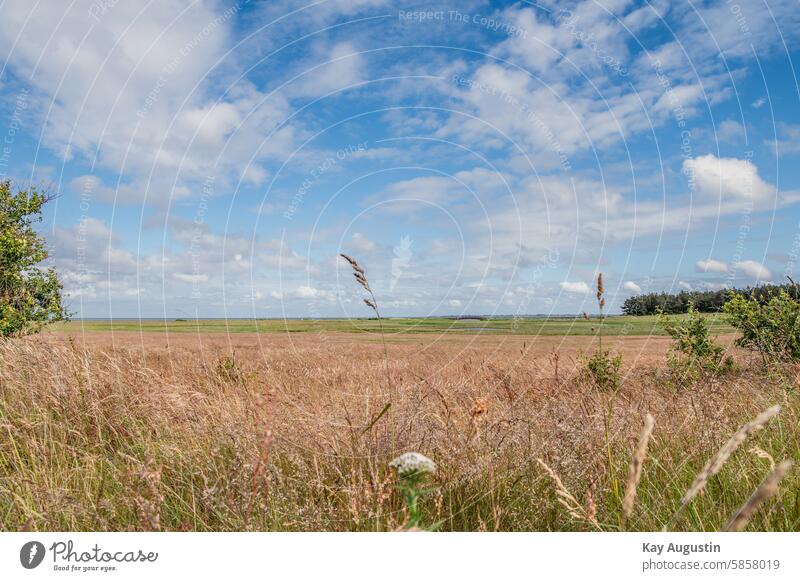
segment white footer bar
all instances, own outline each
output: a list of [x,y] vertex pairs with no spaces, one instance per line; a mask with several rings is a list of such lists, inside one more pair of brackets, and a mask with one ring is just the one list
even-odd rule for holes
[[0,533],[0,579],[93,578],[115,579],[177,579],[196,574],[200,578],[247,579],[318,579],[333,580],[374,579],[387,580],[419,578],[468,580],[475,579],[685,579],[752,579],[767,580],[800,579],[800,533],[454,533],[25,533]]

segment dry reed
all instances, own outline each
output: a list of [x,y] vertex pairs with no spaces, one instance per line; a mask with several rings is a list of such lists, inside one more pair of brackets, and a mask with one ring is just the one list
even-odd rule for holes
[[747,501],[731,518],[725,526],[723,530],[727,532],[737,532],[742,530],[746,527],[759,505],[773,496],[778,492],[778,486],[780,482],[793,465],[792,460],[785,460],[775,467],[753,493]]
[[775,405],[761,413],[753,420],[744,425],[730,438],[708,462],[695,479],[681,500],[681,507],[685,506],[703,490],[711,477],[717,474],[725,463],[741,444],[753,433],[761,429],[769,420],[780,412],[780,405]]
[[553,483],[558,502],[564,507],[573,519],[590,525],[598,530],[602,530],[596,518],[596,506],[592,495],[589,496],[589,501],[586,508],[582,505],[570,491],[566,488],[561,479],[542,459],[537,459],[538,463],[546,473]]
[[625,494],[623,500],[623,518],[626,519],[630,517],[633,511],[636,495],[637,487],[641,477],[643,464],[646,458],[648,443],[654,427],[654,419],[652,415],[648,413],[645,418],[643,427],[641,432],[638,443],[630,462],[626,484]]

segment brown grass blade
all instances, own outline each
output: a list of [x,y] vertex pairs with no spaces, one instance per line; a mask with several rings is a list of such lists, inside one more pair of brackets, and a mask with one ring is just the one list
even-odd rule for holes
[[759,414],[755,419],[741,427],[708,462],[703,469],[696,477],[694,481],[681,500],[681,507],[685,506],[703,490],[710,478],[717,474],[728,459],[735,451],[750,435],[763,427],[769,420],[780,412],[780,406],[776,405]]
[[790,460],[785,460],[778,465],[764,480],[753,493],[747,501],[731,518],[725,526],[723,530],[727,532],[738,532],[744,529],[750,520],[753,514],[760,504],[773,496],[777,493],[779,484],[794,463]]
[[568,512],[573,519],[589,524],[598,530],[602,530],[594,514],[590,514],[583,506],[565,486],[559,476],[541,459],[536,459],[539,464],[547,474],[555,486],[557,499],[560,504],[565,507]]
[[652,415],[648,413],[645,418],[644,423],[637,446],[630,462],[626,484],[626,488],[623,503],[623,515],[626,520],[632,514],[634,506],[637,491],[637,487],[641,477],[642,469],[647,452],[648,443],[654,427],[654,419]]

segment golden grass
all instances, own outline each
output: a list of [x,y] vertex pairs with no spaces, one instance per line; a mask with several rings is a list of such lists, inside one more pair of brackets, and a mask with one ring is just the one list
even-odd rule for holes
[[633,511],[636,495],[637,487],[640,481],[644,462],[646,457],[648,443],[653,430],[655,421],[652,415],[648,413],[645,417],[644,423],[636,449],[630,461],[624,499],[623,500],[623,518],[628,519]]
[[737,511],[726,525],[724,530],[730,532],[735,532],[743,530],[752,517],[753,514],[762,503],[773,496],[778,492],[778,486],[780,482],[785,476],[794,463],[790,459],[782,462],[775,468],[770,473],[742,507]]
[[[671,520],[697,475],[737,428],[763,410],[780,403],[781,412],[757,433],[747,432],[753,444],[774,458],[797,458],[800,447],[795,369],[774,370],[768,376],[745,361],[737,375],[707,380],[682,390],[670,389],[656,366],[639,364],[626,371],[621,389],[609,395],[584,384],[573,359],[562,358],[556,375],[550,347],[535,357],[520,344],[497,341],[393,344],[387,362],[381,344],[307,335],[261,349],[239,345],[234,354],[219,345],[215,348],[90,345],[38,338],[0,343],[0,528],[12,530],[396,530],[406,520],[388,463],[394,452],[419,451],[438,463],[434,492],[421,501],[426,520],[448,530],[658,530],[667,524],[675,530],[720,530],[770,471],[763,459],[755,454],[732,452],[679,517]],[[763,496],[748,515],[750,530],[797,530],[800,523],[797,477],[790,471],[771,500]],[[577,518],[559,504],[553,474],[574,500]],[[387,372],[395,395],[392,414],[379,415],[388,398]],[[641,421],[649,412],[656,420],[652,437],[644,438]]]
[[780,406],[776,405],[759,414],[753,421],[745,424],[712,456],[693,482],[682,499],[681,504],[685,506],[703,490],[710,478],[717,474],[725,463],[741,444],[753,433],[763,428],[769,420],[780,412]]

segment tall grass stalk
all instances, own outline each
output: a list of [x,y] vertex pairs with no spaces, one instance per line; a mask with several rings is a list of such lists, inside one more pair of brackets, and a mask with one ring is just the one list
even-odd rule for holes
[[370,423],[369,428],[375,425],[380,418],[385,414],[388,408],[390,427],[391,455],[395,455],[395,425],[394,408],[396,397],[396,391],[392,382],[389,367],[389,361],[388,350],[383,323],[379,308],[378,302],[368,281],[364,268],[353,258],[346,254],[342,253],[340,255],[351,267],[355,278],[359,285],[363,287],[371,297],[363,299],[364,303],[374,311],[378,320],[384,355],[384,367],[389,395],[389,401],[383,409]]

